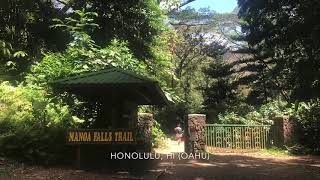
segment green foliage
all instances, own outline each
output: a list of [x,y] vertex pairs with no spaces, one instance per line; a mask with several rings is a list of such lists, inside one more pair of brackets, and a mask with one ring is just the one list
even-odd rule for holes
[[165,140],[166,136],[163,131],[162,132],[161,125],[155,120],[153,120],[152,133],[152,141],[153,147],[160,147],[166,145],[164,144]]
[[271,148],[261,150],[259,153],[259,154],[267,156],[285,157],[291,155],[289,154],[293,154],[290,151],[283,149],[275,147],[271,147]]
[[229,68],[223,60],[219,53],[215,61],[212,61],[209,66],[204,69],[204,72],[207,78],[206,86],[203,87],[204,104],[208,112],[209,110],[214,119],[218,114],[227,111],[237,111],[237,114],[242,115],[245,113],[238,109],[246,110],[246,108],[239,107],[245,104],[243,98],[243,94],[235,87],[233,83],[235,78],[229,74]]
[[171,134],[173,133],[173,129],[176,127],[177,123],[180,123],[183,127],[185,122],[184,122],[186,114],[188,114],[190,109],[189,110],[186,103],[182,101],[183,102],[176,102],[175,104],[171,104],[168,106],[163,107],[153,111],[154,115],[154,117],[161,125],[162,129],[165,133],[166,134]]
[[174,20],[177,20],[182,22],[193,21],[200,21],[207,20],[213,16],[214,12],[213,12],[208,8],[203,8],[198,11],[193,8],[188,7],[182,10],[169,13],[169,17]]
[[110,45],[104,48],[97,48],[99,47],[91,48],[85,48],[82,46],[77,46],[71,43],[66,50],[62,53],[52,53],[46,54],[42,61],[36,65],[32,67],[31,71],[32,73],[28,74],[26,78],[28,83],[33,83],[45,85],[49,82],[56,79],[87,71],[96,71],[110,66],[117,67],[134,71],[142,74],[145,69],[144,65],[134,57],[128,48],[126,42],[115,40],[114,39]]
[[86,12],[79,10],[74,10],[73,13],[79,18],[73,18],[69,17],[65,18],[65,22],[62,21],[62,20],[55,18],[51,21],[55,22],[55,24],[49,27],[57,28],[60,27],[64,28],[70,33],[74,36],[78,36],[76,35],[81,32],[86,32],[86,30],[92,31],[93,29],[91,28],[96,27],[100,26],[94,22],[94,18],[98,16],[98,14],[94,12]]
[[[161,36],[156,36],[153,41],[151,51],[156,59],[143,61],[136,58],[132,51],[130,50],[128,41],[114,39],[106,46],[102,47],[97,45],[85,31],[89,31],[96,27],[96,24],[92,25],[92,21],[91,16],[97,14],[93,13],[80,11],[76,11],[76,18],[67,18],[64,20],[54,20],[60,23],[53,26],[57,28],[64,28],[72,34],[73,40],[67,47],[65,51],[58,53],[46,53],[43,60],[31,68],[31,73],[26,76],[27,83],[37,84],[41,86],[45,86],[49,82],[56,79],[74,74],[78,74],[85,71],[95,71],[109,67],[117,67],[133,71],[139,74],[146,75],[159,81],[161,86],[167,91],[173,94],[175,93],[167,85],[171,78],[171,70],[170,72],[171,58],[169,52],[167,43],[169,34]],[[89,23],[91,24],[85,26],[83,25]]]
[[284,115],[285,114],[290,112],[290,107],[288,107],[288,103],[284,101],[280,100],[274,100],[265,104],[260,107],[259,111],[263,118],[264,117],[268,117],[266,118],[271,119],[275,117]]
[[295,144],[295,145],[288,147],[286,147],[289,153],[293,155],[306,155],[312,153],[312,149],[308,148],[307,147],[300,144]]
[[59,19],[56,18],[52,20],[55,24],[51,26],[50,27],[54,29],[56,28],[58,29],[62,29],[71,34],[73,38],[73,41],[68,45],[71,46],[75,46],[81,48],[87,48],[92,49],[96,47],[95,42],[93,41],[88,33],[92,32],[92,31],[98,27],[99,27],[99,25],[94,23],[94,17],[95,19],[98,15],[98,14],[94,12],[86,12],[79,10],[74,10],[73,13],[76,17],[66,17],[63,21]]
[[[68,94],[54,94],[48,84],[53,80],[87,71],[95,71],[112,66],[130,70],[157,80],[164,89],[175,96],[174,91],[168,85],[173,74],[171,68],[172,60],[169,49],[168,42],[173,32],[163,32],[169,30],[164,27],[162,13],[154,1],[121,2],[117,1],[92,1],[89,6],[85,1],[70,1],[73,11],[65,16],[57,16],[43,25],[51,31],[58,32],[62,29],[72,36],[72,41],[58,52],[48,51],[40,45],[33,48],[37,51],[37,55],[14,50],[9,50],[13,57],[20,58],[38,58],[41,50],[41,61],[33,63],[30,72],[26,76],[24,82],[16,86],[5,83],[0,84],[0,154],[11,157],[32,162],[38,162],[49,163],[67,158],[68,150],[65,146],[65,135],[66,129],[77,126],[81,122],[94,118],[89,113],[79,117],[71,115],[78,114],[77,110],[81,108],[84,103],[75,97]],[[163,135],[159,123],[153,131],[156,138],[155,145],[160,145]],[[60,36],[51,35],[61,41]],[[75,10],[82,7],[86,10]],[[91,107],[93,112],[97,107]],[[69,41],[68,37],[62,40]],[[94,12],[87,11],[92,8]],[[5,46],[9,46],[6,41]],[[65,105],[66,101],[70,105]],[[8,54],[7,50],[3,51]]]
[[74,121],[69,109],[69,107],[56,100],[48,98],[46,91],[35,89],[31,87],[20,85],[16,87],[12,86],[7,82],[0,83],[0,103],[2,107],[0,111],[0,154],[21,160],[26,160],[33,162],[51,163],[57,161],[63,160],[65,148],[65,133],[67,128],[76,126],[77,122]]
[[[237,22],[237,18],[236,14],[219,14],[207,8],[202,8],[198,10],[190,8],[180,10],[172,11],[168,14],[170,22],[176,28],[177,36],[172,39],[173,43],[171,44],[174,61],[174,70],[176,79],[172,79],[172,86],[177,89],[183,102],[189,113],[196,113],[203,112],[206,104],[208,110],[214,111],[219,108],[224,109],[223,104],[219,103],[218,107],[212,104],[208,107],[209,103],[214,103],[213,96],[219,97],[223,93],[224,89],[219,89],[220,85],[230,83],[226,80],[219,80],[219,84],[211,81],[214,81],[207,72],[202,70],[207,70],[209,64],[213,64],[220,60],[221,56],[226,50],[222,42],[217,42],[219,38],[215,38],[213,34],[217,34],[217,33],[225,35],[235,29]],[[234,93],[225,92],[233,95]],[[219,99],[225,99],[223,97]]]
[[27,53],[23,51],[15,51],[12,46],[11,43],[0,40],[0,50],[1,48],[0,56],[0,61],[1,59],[5,61],[6,61],[4,65],[5,66],[7,71],[10,70],[16,69],[17,66],[15,60],[27,57]]
[[249,82],[255,81],[255,88],[262,94],[266,91],[265,97],[272,97],[273,92],[276,92],[288,100],[295,101],[295,100],[304,101],[310,99],[319,97],[320,93],[319,89],[320,85],[319,81],[320,77],[319,65],[320,63],[320,45],[319,41],[320,37],[320,24],[318,20],[320,16],[317,9],[320,9],[320,3],[316,0],[288,1],[284,0],[270,1],[260,1],[238,0],[239,8],[240,6],[239,15],[245,23],[242,24],[242,30],[246,36],[242,37],[248,44],[248,48],[245,52],[252,55],[244,61],[238,63],[242,65],[250,64],[251,68],[249,70],[253,73]]
[[[6,48],[0,47],[0,65],[6,65],[11,68],[5,70],[14,70],[14,75],[19,74],[23,76],[26,71],[28,71],[30,65],[42,59],[43,53],[48,54],[48,52],[59,52],[63,51],[70,40],[70,33],[73,37],[77,36],[77,39],[73,39],[75,44],[82,42],[94,41],[100,46],[104,47],[113,40],[117,39],[122,42],[126,42],[127,46],[133,54],[141,60],[151,60],[149,64],[158,63],[160,55],[154,56],[159,53],[154,49],[157,39],[164,37],[161,33],[168,30],[163,21],[165,17],[159,7],[158,3],[154,0],[121,2],[116,0],[106,1],[95,0],[85,1],[78,1],[70,0],[63,3],[56,1],[39,1],[35,2],[16,0],[5,0],[0,2],[0,14],[2,18],[0,21],[0,42],[5,42]],[[3,76],[1,73],[2,79],[8,79],[8,71]],[[163,46],[156,49],[162,51],[167,48]],[[84,44],[83,47],[91,45],[89,44]],[[12,58],[6,57],[13,54]],[[162,53],[161,56],[167,56]],[[4,56],[1,52],[4,51]]]
[[[0,2],[0,14],[2,18],[0,20],[0,66],[6,66],[6,74],[16,79],[21,79],[21,73],[26,71],[28,69],[29,65],[38,60],[41,55],[41,51],[46,50],[52,50],[63,49],[67,39],[66,34],[49,28],[51,22],[51,18],[56,17],[61,17],[62,13],[54,7],[54,1],[36,1],[4,0]],[[5,75],[4,80],[9,79]]]
[[[240,110],[233,112],[228,112],[222,113],[218,115],[219,123],[228,124],[271,124],[272,122],[271,120],[275,117],[279,116],[283,116],[285,114],[290,112],[291,110],[292,109],[288,108],[288,103],[285,102],[280,100],[275,100],[263,105],[258,109],[256,111],[254,108],[250,111],[245,114],[239,111]],[[241,115],[238,114],[243,114]]]
[[31,70],[32,73],[28,74],[26,78],[28,83],[38,84],[42,86],[53,80],[74,74],[78,74],[85,71],[94,71],[112,66],[135,71],[142,73],[145,68],[142,63],[135,58],[128,47],[127,42],[115,39],[107,46],[103,48],[98,46],[85,31],[93,30],[97,25],[92,23],[93,19],[90,16],[96,16],[96,13],[79,11],[77,9],[75,12],[78,18],[66,18],[64,21],[56,19],[55,22],[61,23],[52,26],[56,28],[64,28],[73,35],[73,41],[68,46],[66,50],[60,53],[50,53],[46,54],[41,62],[33,66]]
[[221,114],[218,115],[219,123],[224,124],[254,124],[255,122],[251,120],[248,120],[243,117],[239,116],[238,114],[234,112],[229,112],[231,113],[225,112],[227,113]]
[[275,100],[265,104],[256,109],[255,108],[247,113],[242,115],[240,111],[235,111],[220,113],[218,116],[218,123],[227,124],[272,124],[271,120],[275,117],[280,117],[284,115],[290,115],[295,121],[295,129],[296,145],[287,148],[291,154],[304,154],[312,152],[316,153],[320,153],[320,147],[318,142],[320,142],[320,121],[319,123],[320,115],[320,99],[315,99],[308,102],[303,102],[292,104],[279,100]]
[[112,40],[110,45],[105,48],[99,50],[96,55],[97,57],[91,62],[89,62],[88,67],[92,67],[92,69],[100,69],[108,66],[119,67],[117,68],[127,69],[141,74],[145,74],[147,70],[146,65],[142,62],[135,58],[128,47],[128,43],[125,41],[120,41],[116,39]]
[[318,153],[320,152],[320,143],[319,145],[320,139],[320,101],[319,99],[315,99],[308,102],[303,102],[299,103],[297,107],[295,107],[295,116],[298,120],[298,127],[300,130],[298,136],[299,143],[307,148],[308,148]]
[[[92,0],[88,1],[68,1],[67,6],[75,10],[82,9],[86,12],[94,12],[98,14],[98,16],[93,23],[99,24],[99,28],[95,30],[90,34],[97,43],[100,46],[104,45],[113,39],[116,38],[128,41],[129,47],[136,57],[142,59],[153,58],[150,49],[154,37],[163,31],[165,26],[163,22],[164,16],[156,1],[152,0],[138,1],[121,1],[113,0],[107,1]],[[67,7],[64,11],[68,11]]]
[[209,45],[205,43],[205,39],[200,31],[193,32],[188,29],[181,29],[177,29],[177,36],[173,37],[171,41],[171,50],[173,55],[174,61],[173,67],[174,67],[174,78],[172,78],[171,86],[175,88],[180,95],[182,102],[184,102],[188,112],[193,113],[198,112],[203,110],[203,98],[200,90],[205,84],[205,78],[204,74],[202,70],[208,63],[211,59],[206,55]]
[[183,25],[187,26],[190,25],[194,25],[187,27],[193,30],[201,28],[201,32],[213,33],[211,32],[222,34],[226,40],[231,40],[228,36],[233,35],[239,33],[237,30],[240,21],[236,13],[225,13],[221,14],[214,11],[209,8],[201,8],[197,10],[193,8],[188,7],[177,11],[170,12],[168,15],[170,19],[172,24],[179,26],[179,25]]

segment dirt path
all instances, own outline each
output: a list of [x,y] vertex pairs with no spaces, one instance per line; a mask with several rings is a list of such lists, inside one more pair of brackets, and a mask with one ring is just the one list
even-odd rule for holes
[[165,139],[167,147],[165,148],[156,148],[155,151],[157,153],[164,154],[175,153],[184,152],[184,144],[183,140],[179,145],[177,142],[178,141],[174,141],[170,139]]
[[259,157],[254,157],[249,155],[233,154],[219,154],[215,155],[211,155],[209,160],[171,160],[170,163],[169,168],[166,169],[166,173],[163,173],[159,179],[164,180],[180,180],[178,179],[185,180],[224,179],[288,179],[307,180],[320,179],[320,161],[319,157],[297,157],[293,158]]
[[[224,179],[288,179],[307,180],[320,179],[320,157],[308,156],[283,156],[283,157],[260,154],[255,152],[245,153],[221,153],[210,155],[209,160],[197,159],[184,160],[174,159],[168,159],[159,164],[167,164],[165,171],[158,179],[163,180],[189,180]],[[166,150],[158,151],[158,153],[172,151],[172,149],[176,149],[176,145],[173,143],[168,143],[170,146]]]
[[[221,153],[209,156],[209,160],[197,159],[190,159],[180,160],[176,157],[183,152],[183,144],[178,145],[173,141],[168,141],[168,148],[164,149],[156,149],[156,153],[162,153],[162,160],[152,160],[140,162],[131,162],[133,169],[129,170],[124,170],[111,173],[103,171],[88,171],[78,170],[68,167],[52,167],[24,166],[22,165],[14,166],[0,159],[0,180],[5,179],[18,179],[38,180],[51,179],[67,179],[65,180],[73,179],[77,180],[86,179],[105,180],[134,179],[157,180],[215,180],[226,179],[230,180],[249,179],[253,180],[258,179],[286,179],[309,180],[320,179],[320,157],[305,156],[295,157],[288,156],[284,157],[276,157],[261,155],[254,153]],[[171,151],[175,153],[175,159],[166,158]],[[139,175],[134,168],[143,169]]]

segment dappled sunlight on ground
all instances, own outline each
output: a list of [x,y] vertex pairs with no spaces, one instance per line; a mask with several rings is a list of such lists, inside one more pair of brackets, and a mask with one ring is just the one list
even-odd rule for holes
[[[249,151],[241,150],[236,151],[234,150],[218,149],[210,155],[210,160],[194,160],[196,159],[186,160],[169,159],[160,162],[158,167],[163,169],[163,170],[158,179],[168,180],[185,179],[195,180],[196,179],[273,179],[305,179],[303,180],[312,179],[320,179],[320,157],[314,156],[292,156],[280,154],[265,154],[258,150],[253,150]],[[168,140],[168,148],[155,149],[155,152],[164,154],[173,152],[176,154],[184,152],[182,146],[178,146],[176,141]]]
[[163,148],[156,148],[154,149],[156,153],[163,154],[175,153],[184,152],[184,141],[182,141],[179,145],[177,141],[174,141],[168,138],[165,140],[167,147]]
[[[280,157],[262,155],[258,156],[250,153],[217,153],[211,154],[209,160],[189,159],[180,160],[166,158],[166,153],[171,153],[178,154],[177,149],[181,151],[183,149],[175,142],[170,140],[171,147],[157,151],[161,153],[162,160],[146,161],[147,165],[141,174],[136,174],[129,170],[120,170],[113,173],[97,170],[77,170],[73,168],[61,167],[20,166],[12,168],[16,177],[23,177],[22,179],[89,179],[133,179],[156,180],[205,180],[212,179],[217,180],[232,179],[236,180],[241,179],[267,179],[285,179],[309,180],[320,179],[320,156],[296,156]],[[142,164],[136,163],[131,163],[137,167]],[[2,161],[2,165],[7,163]],[[0,169],[2,168],[0,161]]]
[[320,167],[315,166],[320,163],[320,158],[312,156],[304,156],[287,158],[265,157],[250,157],[249,153],[245,155],[238,154],[232,153],[234,154],[219,154],[211,155],[209,160],[190,160],[174,161],[169,170],[171,173],[164,174],[161,179],[165,180],[184,179],[180,177],[188,177],[185,179],[194,179],[198,178],[209,179],[299,179],[320,179]]

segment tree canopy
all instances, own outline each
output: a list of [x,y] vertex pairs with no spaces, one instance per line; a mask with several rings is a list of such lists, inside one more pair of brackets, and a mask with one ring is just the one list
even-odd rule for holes
[[[318,10],[320,6],[319,1],[255,1],[239,0],[239,17],[243,19],[242,30],[244,34],[244,39],[248,44],[247,52],[253,55],[250,61],[254,63],[255,68],[258,72],[257,80],[262,83],[269,89],[277,88],[287,100],[307,100],[315,97],[319,97],[320,87],[319,81],[320,75],[319,47],[320,25],[318,19],[320,15]],[[250,62],[248,58],[245,63]]]

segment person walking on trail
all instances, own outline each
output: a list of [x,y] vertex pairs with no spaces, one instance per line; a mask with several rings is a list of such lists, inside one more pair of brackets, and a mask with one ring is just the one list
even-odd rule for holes
[[176,128],[174,128],[174,130],[176,134],[175,133],[175,138],[178,143],[178,145],[180,145],[182,137],[182,128],[180,127],[180,123],[178,123]]

